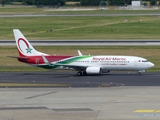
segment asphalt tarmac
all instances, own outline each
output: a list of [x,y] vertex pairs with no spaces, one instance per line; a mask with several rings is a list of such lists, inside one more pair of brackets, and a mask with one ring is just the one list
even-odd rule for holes
[[68,84],[72,87],[97,87],[101,86],[105,87],[116,86],[160,86],[160,74],[159,72],[155,73],[156,72],[150,72],[142,73],[141,77],[140,75],[139,77],[136,72],[121,72],[123,71],[117,72],[111,72],[107,74],[97,75],[82,76],[78,76],[77,77],[76,72],[58,72],[51,71],[47,72],[1,72],[0,75],[0,83],[28,83],[33,84],[31,83],[38,84]]
[[[144,40],[140,39],[135,40],[131,39],[123,40],[115,40],[117,39],[110,40],[112,39],[108,40],[110,39],[106,40],[29,40],[30,43],[35,46],[159,46],[160,44],[160,40],[158,39],[150,40],[152,39]],[[0,46],[16,46],[15,40],[0,40]]]
[[154,87],[156,86],[151,87],[133,86],[119,86],[121,87],[89,88],[0,88],[0,119],[3,120],[160,120],[160,87]]
[[83,16],[81,17],[95,16],[99,17],[100,16],[159,16],[160,14],[158,13],[139,13],[141,14],[137,13],[135,14],[133,13],[129,14],[125,13],[127,14],[16,14],[4,15],[0,15],[0,18],[8,17],[12,17],[10,18],[15,17],[68,17]]

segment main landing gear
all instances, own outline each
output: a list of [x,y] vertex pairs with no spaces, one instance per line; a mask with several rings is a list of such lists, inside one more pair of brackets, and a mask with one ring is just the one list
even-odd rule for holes
[[77,71],[77,76],[82,76],[82,75],[86,76],[87,75],[86,71],[81,72],[83,71],[79,71],[78,73]]
[[78,73],[77,71],[77,76],[82,76],[82,72],[80,70]]

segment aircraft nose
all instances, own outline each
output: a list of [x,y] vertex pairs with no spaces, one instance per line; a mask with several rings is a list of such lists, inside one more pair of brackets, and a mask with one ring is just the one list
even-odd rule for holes
[[149,67],[154,67],[154,64],[150,62],[149,63]]

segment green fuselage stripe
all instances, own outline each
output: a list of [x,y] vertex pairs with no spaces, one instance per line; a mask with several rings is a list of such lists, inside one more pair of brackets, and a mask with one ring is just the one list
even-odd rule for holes
[[46,65],[48,64],[42,65],[38,65],[38,67],[40,67],[48,69],[55,69],[61,67],[59,66],[68,65],[72,63],[72,62],[76,62],[80,60],[81,60],[92,57],[93,56],[76,56],[76,57],[65,59],[67,60],[62,60],[59,62],[54,63],[56,64],[51,64],[53,63]]

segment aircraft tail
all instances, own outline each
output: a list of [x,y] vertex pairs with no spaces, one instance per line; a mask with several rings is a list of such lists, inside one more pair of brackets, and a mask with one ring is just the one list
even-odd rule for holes
[[19,56],[21,57],[30,56],[38,56],[44,54],[42,55],[47,55],[47,54],[36,51],[34,48],[24,36],[20,31],[19,29],[13,29],[13,31],[15,38],[17,47],[19,52]]

